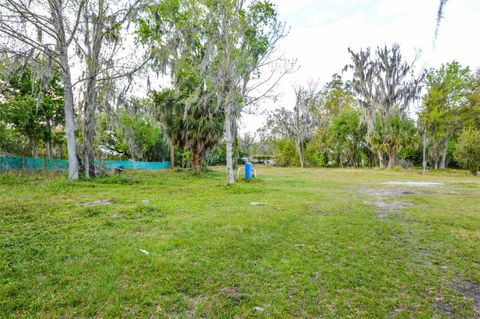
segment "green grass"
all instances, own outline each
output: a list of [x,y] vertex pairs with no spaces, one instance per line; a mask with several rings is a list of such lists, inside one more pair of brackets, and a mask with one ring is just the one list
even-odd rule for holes
[[[258,168],[259,180],[253,183],[241,182],[233,186],[226,186],[223,170],[217,170],[196,178],[185,172],[127,172],[123,175],[88,181],[71,182],[61,177],[0,175],[0,317],[45,318],[397,318],[480,318],[473,288],[480,283],[480,178],[457,172],[421,174],[416,171]],[[384,198],[384,202],[399,201],[414,205],[400,211],[390,211],[382,218],[373,203],[380,199],[364,190],[387,189],[385,181],[442,181],[444,186],[411,189],[426,192]],[[112,200],[114,204],[101,206],[81,206],[97,200]],[[265,202],[266,206],[251,206],[250,202]]]

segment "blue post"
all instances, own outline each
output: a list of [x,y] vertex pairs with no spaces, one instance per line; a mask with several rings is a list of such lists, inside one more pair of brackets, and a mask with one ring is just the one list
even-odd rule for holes
[[252,177],[253,166],[252,163],[248,162],[245,165],[245,178],[248,180],[250,180]]

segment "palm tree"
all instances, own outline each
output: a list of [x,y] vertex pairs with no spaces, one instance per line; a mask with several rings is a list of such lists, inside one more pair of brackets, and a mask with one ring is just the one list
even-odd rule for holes
[[[154,99],[156,107],[155,113],[157,119],[162,123],[171,143],[171,152],[174,145],[190,151],[192,158],[192,170],[194,174],[200,173],[203,165],[203,157],[206,152],[217,146],[222,137],[224,122],[223,110],[216,108],[217,104],[213,97],[215,95],[207,93],[195,86],[191,84],[192,79],[184,79],[181,81],[177,81],[178,90],[173,90],[169,89],[159,92],[154,92]],[[193,87],[195,91],[191,91]],[[195,98],[191,96],[195,94]]]

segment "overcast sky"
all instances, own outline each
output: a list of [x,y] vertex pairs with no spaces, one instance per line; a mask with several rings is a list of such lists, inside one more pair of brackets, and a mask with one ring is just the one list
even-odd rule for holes
[[[433,44],[436,14],[440,0],[272,0],[277,4],[281,19],[285,21],[290,29],[289,35],[280,45],[280,49],[287,58],[298,59],[299,70],[281,81],[277,91],[282,93],[277,102],[265,101],[260,105],[260,110],[268,110],[283,106],[291,108],[294,102],[291,85],[304,83],[309,79],[319,80],[321,85],[329,81],[334,73],[339,73],[349,61],[348,46],[355,50],[371,46],[399,43],[404,56],[411,60],[420,49],[421,55],[418,67],[436,67],[443,63],[455,60],[474,69],[480,67],[480,0],[451,0],[447,3],[437,42],[434,50]],[[242,131],[254,131],[262,125],[265,116],[244,115]]]

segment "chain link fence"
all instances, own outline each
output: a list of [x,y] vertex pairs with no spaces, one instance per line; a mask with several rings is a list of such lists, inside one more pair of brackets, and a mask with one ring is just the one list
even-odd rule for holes
[[[21,157],[6,155],[0,155],[0,172],[11,171],[18,171],[22,170],[27,171],[64,171],[68,170],[68,160],[62,159],[37,158],[29,157]],[[95,161],[96,166],[108,169],[116,169],[118,168],[140,170],[161,170],[170,167],[170,162],[166,161],[164,162],[149,162],[133,161],[111,160],[103,160],[101,161]]]

